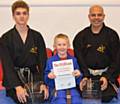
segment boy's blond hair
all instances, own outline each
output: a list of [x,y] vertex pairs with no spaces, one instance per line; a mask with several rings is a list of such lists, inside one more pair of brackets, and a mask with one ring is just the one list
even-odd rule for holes
[[56,35],[54,39],[54,45],[55,47],[56,42],[57,39],[61,38],[66,40],[67,42],[68,40],[68,46],[70,46],[69,38],[66,34],[60,33],[61,34]]

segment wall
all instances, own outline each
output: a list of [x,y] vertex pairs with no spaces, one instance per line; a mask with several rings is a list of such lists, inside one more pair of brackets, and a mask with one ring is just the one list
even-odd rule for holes
[[[64,33],[68,34],[71,40],[71,44],[72,42],[72,41],[77,32],[81,30],[85,27],[89,25],[89,21],[87,16],[88,14],[88,10],[90,6],[91,5],[95,4],[99,4],[103,6],[105,10],[106,17],[105,20],[105,24],[111,27],[116,30],[119,34],[120,36],[120,28],[119,26],[120,22],[119,17],[120,19],[120,12],[119,14],[120,6],[120,0],[26,0],[26,1],[30,6],[31,7],[30,12],[30,19],[28,24],[29,24],[31,28],[35,29],[41,32],[45,40],[46,44],[47,47],[52,48],[53,40],[54,36],[59,33]],[[16,0],[0,0],[0,35],[1,35],[6,31],[10,29],[10,28],[14,26],[14,22],[11,15],[11,7],[10,9],[11,4]]]

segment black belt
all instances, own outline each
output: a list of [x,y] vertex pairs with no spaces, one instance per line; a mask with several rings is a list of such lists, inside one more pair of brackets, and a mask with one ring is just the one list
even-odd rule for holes
[[31,79],[34,79],[30,77],[33,77],[31,73],[30,68],[26,67],[23,68],[19,67],[15,67],[15,69],[17,72],[19,77],[23,84],[28,83],[29,83],[34,80]]
[[31,72],[30,68],[26,67],[25,68],[15,67],[16,70],[21,81],[24,85],[24,86],[26,89],[29,95],[28,99],[28,104],[29,104],[29,102],[33,102],[31,103],[33,104],[37,102],[38,103],[39,102],[41,104],[44,100],[44,92],[40,93],[39,88],[39,87],[41,83],[40,82],[34,83],[33,80],[33,74]]

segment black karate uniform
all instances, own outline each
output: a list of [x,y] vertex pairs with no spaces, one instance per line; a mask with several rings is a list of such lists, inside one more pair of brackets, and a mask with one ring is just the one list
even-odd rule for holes
[[[103,69],[107,67],[108,67],[108,69],[105,73],[104,71],[101,76],[103,76],[105,77],[113,83],[115,82],[115,78],[116,76],[112,74],[115,73],[116,69],[115,68],[115,63],[117,52],[119,48],[119,39],[118,35],[115,31],[108,27],[103,24],[103,26],[99,33],[93,33],[91,29],[91,26],[87,27],[81,31],[77,34],[73,41],[73,45],[75,53],[76,58],[77,56],[78,62],[79,64],[81,68],[80,68],[83,73],[85,77],[99,78],[100,76],[93,77],[95,76],[91,75],[88,69],[88,68],[95,69]],[[102,93],[102,101],[108,101],[112,99],[112,97],[116,96],[116,92],[115,92],[110,84],[109,84],[108,88],[104,91]]]
[[[42,35],[38,32],[29,28],[28,30],[28,34],[25,43],[23,43],[23,42],[18,31],[17,30],[15,26],[14,28],[13,28],[7,32],[2,36],[4,43],[8,49],[14,65],[14,71],[17,70],[19,70],[19,68],[29,68],[33,75],[33,79],[35,83],[36,82],[43,81],[43,74],[46,62],[47,55],[46,54],[46,49],[44,41]],[[13,88],[20,85],[24,85],[23,84],[18,76],[16,77],[17,74],[12,76],[12,74],[11,74],[6,71],[6,79],[8,76],[13,78],[10,81],[9,79],[4,81],[5,85],[5,87],[11,88],[11,87]],[[19,103],[16,97],[15,89],[10,89],[7,91],[8,96],[10,96],[19,104]],[[12,85],[7,85],[7,83],[11,83],[11,84]],[[14,81],[16,83],[12,83]]]
[[[120,72],[120,49],[118,51],[116,62],[116,68],[117,70],[115,74],[117,74],[119,78]],[[120,88],[120,83],[119,86]],[[120,45],[118,46],[120,47]]]
[[[17,76],[14,71],[14,65],[13,64],[10,56],[8,50],[4,44],[3,43],[1,37],[0,39],[0,60],[2,65],[3,71],[3,83],[4,81],[3,85],[6,86],[10,86],[8,87],[13,88],[15,83],[17,83],[15,82],[17,81],[12,79],[16,78],[15,79],[17,78]],[[12,81],[8,81],[8,80],[12,80]],[[10,73],[11,76],[9,76]],[[5,83],[6,82],[8,83]]]

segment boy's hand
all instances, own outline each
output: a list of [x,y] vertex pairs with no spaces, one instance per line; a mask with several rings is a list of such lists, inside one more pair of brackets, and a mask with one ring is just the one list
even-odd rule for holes
[[72,76],[78,77],[82,74],[80,72],[77,68],[76,70],[74,70],[72,74],[74,75]]
[[50,72],[48,75],[49,80],[50,79],[53,79],[57,77],[55,76],[54,72]]

